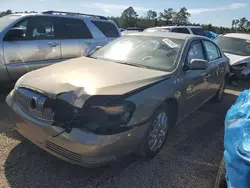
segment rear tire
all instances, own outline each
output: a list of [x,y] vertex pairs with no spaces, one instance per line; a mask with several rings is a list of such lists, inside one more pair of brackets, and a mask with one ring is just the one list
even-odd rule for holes
[[[175,123],[175,121],[173,124],[174,117],[176,116],[171,116],[171,111],[167,109],[171,109],[170,106],[164,105],[162,105],[156,110],[151,120],[151,123],[146,133],[143,141],[140,146],[139,155],[144,158],[148,158],[149,159],[155,157],[160,151],[165,144],[167,136],[170,130]],[[167,119],[164,122],[166,121],[167,125],[165,134],[161,133],[159,133],[161,128],[157,131],[158,127],[164,127],[164,125],[162,125],[158,126],[156,122],[159,120],[159,118],[160,115],[162,115],[162,118],[160,118],[161,119],[163,119],[164,115],[162,114],[165,114]],[[153,147],[153,143],[157,144],[157,140],[156,142],[153,141],[154,137],[154,134],[158,134],[155,132],[158,132],[161,136],[161,134],[165,136],[163,137],[158,136],[159,140],[160,138],[162,139],[161,142],[162,142],[160,145]]]

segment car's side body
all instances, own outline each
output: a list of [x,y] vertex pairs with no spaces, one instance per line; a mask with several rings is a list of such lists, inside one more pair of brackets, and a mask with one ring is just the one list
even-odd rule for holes
[[[24,136],[42,148],[56,156],[72,163],[84,166],[94,166],[109,162],[136,150],[144,138],[145,134],[150,126],[154,112],[162,105],[169,105],[178,122],[200,107],[210,99],[216,95],[222,81],[228,73],[229,69],[228,64],[228,60],[214,43],[205,37],[162,32],[160,33],[135,33],[130,35],[137,37],[143,36],[168,37],[177,39],[181,39],[185,41],[183,48],[179,51],[176,57],[176,68],[171,72],[148,69],[101,60],[82,57],[31,72],[22,77],[16,84],[15,88],[5,100],[12,110],[11,115],[14,120],[17,130]],[[110,129],[104,134],[97,129],[90,129],[91,124],[83,124],[77,125],[73,123],[69,130],[60,126],[56,126],[51,119],[48,121],[40,120],[44,113],[53,117],[52,109],[46,109],[46,113],[38,112],[47,100],[56,100],[63,101],[64,105],[69,106],[74,109],[86,109],[92,102],[97,103],[102,98],[107,104],[109,100],[120,100],[135,104],[135,110],[128,123],[125,130],[113,133]],[[188,70],[188,64],[190,63],[190,51],[195,50],[199,54],[191,57],[195,59],[199,57],[208,61],[207,69],[202,70]],[[31,109],[31,100],[36,100],[40,107],[37,110]],[[70,113],[69,109],[64,108],[66,113]]]
[[[41,13],[42,14],[14,14],[11,16],[18,16],[18,19],[16,19],[4,28],[0,33],[0,82],[5,83],[17,80],[19,77],[28,72],[45,66],[60,62],[69,59],[87,55],[87,54],[91,53],[96,46],[102,46],[120,36],[120,32],[117,26],[113,21],[92,17],[65,15]],[[17,25],[18,29],[25,28],[26,32],[26,36],[22,39],[11,40],[6,37],[13,28],[16,29]],[[28,37],[27,32],[32,32]],[[110,32],[108,31],[109,27],[112,27]],[[44,28],[40,28],[43,23]]]

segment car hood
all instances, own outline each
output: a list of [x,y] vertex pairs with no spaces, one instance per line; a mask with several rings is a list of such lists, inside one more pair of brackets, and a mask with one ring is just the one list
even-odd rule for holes
[[244,56],[236,55],[227,53],[223,53],[230,59],[230,65],[237,65],[245,63],[249,63],[250,61],[250,56]]
[[[121,95],[138,89],[160,81],[170,77],[170,73],[150,69],[142,68],[107,61],[83,57],[73,59],[27,73],[17,81],[15,88],[19,87],[23,87],[32,89],[45,94],[50,97],[55,98],[59,96],[64,100],[76,106],[81,107],[87,98],[93,95]],[[77,102],[79,98],[81,98],[81,102]]]

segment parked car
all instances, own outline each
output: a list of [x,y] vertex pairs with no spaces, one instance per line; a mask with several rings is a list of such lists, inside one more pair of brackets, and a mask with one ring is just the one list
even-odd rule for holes
[[206,29],[205,33],[208,38],[212,40],[214,40],[218,37],[220,36],[216,33],[211,31],[207,31]]
[[18,132],[43,149],[64,160],[80,165],[90,167],[106,164],[132,152],[138,152],[141,156],[150,158],[156,155],[162,148],[165,143],[167,135],[171,127],[210,100],[220,101],[223,97],[226,81],[226,77],[229,71],[228,60],[214,42],[204,37],[174,33],[156,32],[152,33],[142,32],[127,35],[117,39],[96,51],[88,57],[81,57],[30,72],[25,75],[18,80],[12,92],[7,96],[6,101],[11,110],[10,114]]
[[71,58],[74,58],[86,55],[92,51],[97,46],[102,46],[120,36],[120,31],[115,23],[102,16],[75,13],[52,11],[49,11],[37,14],[13,14],[0,18],[0,83],[6,83],[17,80],[21,76],[27,72]]
[[231,76],[235,77],[234,81],[236,79],[244,80],[245,79],[249,79],[250,73],[250,34],[230,33],[231,34],[226,34],[217,38],[215,41],[220,47],[226,56],[230,59],[231,71]]
[[144,32],[172,32],[188,34],[204,36],[206,36],[206,35],[202,27],[198,26],[163,26],[159,27],[155,27],[149,28],[144,30]]
[[144,31],[140,28],[134,27],[130,27],[128,28],[120,33],[122,34],[120,35],[126,35],[132,33],[140,32]]

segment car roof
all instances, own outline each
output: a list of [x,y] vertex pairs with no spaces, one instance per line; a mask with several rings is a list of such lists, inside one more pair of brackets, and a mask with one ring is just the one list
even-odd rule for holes
[[250,34],[240,33],[229,33],[221,36],[224,37],[222,36],[229,37],[242,39],[245,39],[250,40]]
[[102,19],[95,17],[89,17],[81,15],[67,15],[57,14],[53,14],[37,13],[13,13],[15,14],[11,14],[11,15],[23,17],[30,16],[44,16],[55,17],[70,18],[76,18],[81,19],[92,20],[96,20],[110,22],[114,22],[111,20],[106,19]]
[[187,26],[183,25],[179,25],[177,26],[167,26],[153,27],[156,28],[177,28],[179,27],[184,28],[182,27],[189,28],[203,28],[200,26]]
[[126,35],[132,36],[130,35],[137,36],[144,36],[161,37],[167,37],[176,39],[180,39],[185,40],[189,38],[206,38],[204,37],[195,35],[187,34],[178,33],[170,32],[138,32],[134,33],[131,33]]

